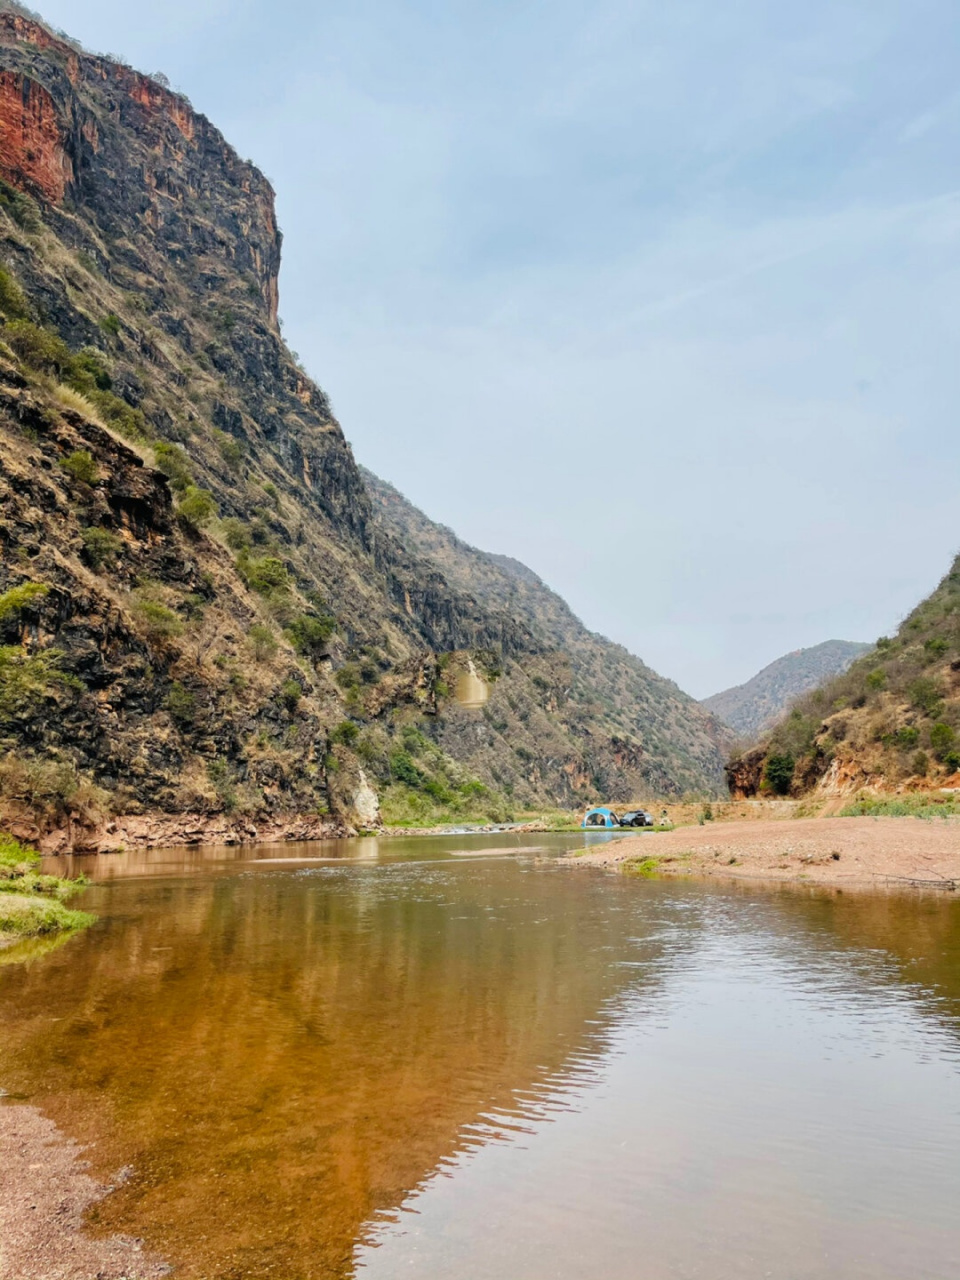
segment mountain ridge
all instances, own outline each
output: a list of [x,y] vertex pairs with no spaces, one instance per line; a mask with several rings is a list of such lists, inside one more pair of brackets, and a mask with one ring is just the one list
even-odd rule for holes
[[[529,567],[512,557],[483,551],[463,541],[450,527],[433,522],[392,486],[361,465],[360,470],[372,500],[379,526],[435,565],[458,591],[469,587],[489,608],[505,611],[522,622],[543,645],[569,654],[572,661],[571,701],[580,708],[597,698],[603,705],[603,716],[613,735],[636,736],[659,743],[668,723],[674,750],[689,755],[678,767],[695,777],[691,763],[708,769],[706,753],[699,760],[692,730],[697,727],[720,752],[729,745],[730,736],[709,714],[703,718],[696,705],[674,682],[660,676],[622,646],[587,629],[566,602]],[[669,777],[652,775],[645,782],[649,790],[669,788]]]
[[[0,674],[0,808],[80,840],[123,816],[182,815],[188,835],[217,822],[243,835],[305,813],[335,826],[453,817],[504,817],[513,810],[651,790],[711,792],[722,786],[722,734],[697,704],[635,660],[625,694],[651,711],[646,737],[623,709],[571,697],[571,658],[512,606],[529,571],[498,565],[502,594],[445,572],[441,560],[398,539],[379,518],[329,399],[288,352],[278,326],[279,237],[270,185],[183,97],[129,67],[86,52],[9,3],[0,8],[0,484],[0,637],[7,664]],[[471,671],[489,695],[484,707],[460,705],[455,690]]]
[[754,740],[771,727],[788,709],[793,700],[844,671],[860,656],[872,648],[869,644],[831,639],[818,645],[792,651],[768,664],[747,681],[701,700],[702,704],[740,737]]

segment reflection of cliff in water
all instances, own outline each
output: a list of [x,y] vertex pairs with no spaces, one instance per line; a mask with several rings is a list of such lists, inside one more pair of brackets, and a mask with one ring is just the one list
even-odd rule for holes
[[776,903],[794,929],[798,924],[817,936],[821,964],[830,962],[869,976],[874,983],[909,988],[917,1000],[917,1007],[960,1038],[960,895],[947,891],[901,889],[861,891],[800,890],[790,887],[775,894]]
[[94,1211],[100,1229],[135,1233],[179,1265],[177,1275],[208,1278],[276,1274],[288,1279],[348,1273],[357,1231],[374,1212],[394,1207],[438,1162],[465,1146],[464,1128],[494,1110],[516,1114],[515,1092],[551,1086],[601,1053],[611,1007],[627,988],[655,987],[668,949],[686,945],[679,931],[625,919],[637,886],[608,878],[526,870],[511,862],[228,874],[189,881],[133,881],[94,890],[88,897],[102,924],[36,965],[0,972],[0,1078],[8,1089],[28,1095],[70,1135],[97,1146],[89,1153],[100,1175],[131,1164],[137,1175]]

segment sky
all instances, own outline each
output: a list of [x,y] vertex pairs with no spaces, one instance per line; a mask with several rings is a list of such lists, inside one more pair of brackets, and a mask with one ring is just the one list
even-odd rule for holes
[[473,545],[518,557],[563,595],[588,626],[622,643],[698,698],[744,680],[782,653],[829,639],[871,640],[888,632],[941,577],[960,545],[957,493],[960,391],[960,5],[948,0],[480,0],[45,0],[42,15],[92,48],[168,76],[274,184],[285,245],[280,287],[284,335],[329,397],[359,460]]

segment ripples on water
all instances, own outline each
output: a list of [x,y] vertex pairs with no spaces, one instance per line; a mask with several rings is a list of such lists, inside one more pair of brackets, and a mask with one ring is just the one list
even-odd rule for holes
[[455,1276],[460,1280],[708,1277],[712,1280],[947,1280],[960,1275],[960,903],[944,898],[641,882],[510,859],[437,859],[421,841],[385,861],[245,865],[228,855],[153,879],[115,879],[86,896],[103,918],[94,931],[31,965],[0,970],[0,1084],[31,1096],[71,1135],[90,1142],[100,1172],[131,1164],[138,1175],[100,1207],[98,1226],[143,1235],[193,1279]]

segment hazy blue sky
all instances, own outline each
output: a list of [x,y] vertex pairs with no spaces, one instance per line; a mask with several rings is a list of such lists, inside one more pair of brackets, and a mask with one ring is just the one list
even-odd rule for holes
[[549,3],[487,0],[271,0],[47,0],[41,12],[93,48],[167,74],[275,183],[286,248],[280,300],[286,336],[330,396],[358,458],[472,543],[520,557],[563,593],[588,625],[621,641],[698,697],[745,678],[784,651],[834,637],[869,640],[886,631],[938,580],[960,542],[956,476],[960,452],[960,171],[960,7],[952,0],[553,0]]

